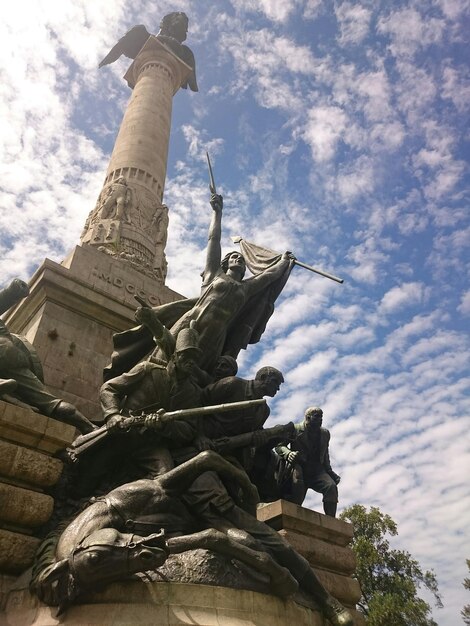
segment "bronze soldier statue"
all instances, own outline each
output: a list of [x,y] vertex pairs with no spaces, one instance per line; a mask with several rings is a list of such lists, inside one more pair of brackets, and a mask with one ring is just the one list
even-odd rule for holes
[[[94,429],[94,425],[71,404],[59,398],[47,391],[43,378],[42,367],[36,352],[31,344],[23,337],[9,332],[5,323],[0,318],[0,393],[9,395],[37,409],[45,415],[61,422],[75,426],[82,433],[88,433]],[[29,286],[23,281],[15,279],[8,287],[0,291],[0,315],[29,294]]]

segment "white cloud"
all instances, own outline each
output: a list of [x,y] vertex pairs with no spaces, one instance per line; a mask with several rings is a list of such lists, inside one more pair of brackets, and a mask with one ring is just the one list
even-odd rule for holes
[[392,113],[392,107],[390,101],[391,97],[389,79],[383,67],[375,71],[364,73],[358,75],[355,87],[355,91],[366,99],[363,110],[368,119],[372,121],[383,121],[390,117]]
[[435,99],[438,91],[436,83],[433,76],[427,71],[421,67],[415,65],[407,60],[401,60],[397,62],[397,68],[399,72],[399,79],[395,84],[395,91],[397,95],[397,103],[399,111],[405,114],[408,122],[409,132],[415,132],[420,129],[422,123],[428,121],[430,107]]
[[384,34],[389,35],[391,42],[389,48],[393,55],[407,57],[411,56],[420,49],[424,48],[434,43],[439,43],[442,39],[445,26],[444,20],[438,18],[420,14],[416,8],[412,7],[404,7],[391,12],[387,17],[382,17],[378,23],[378,32]]
[[345,113],[341,108],[332,106],[328,107],[325,106],[321,107],[315,107],[310,110],[308,114],[308,118],[302,135],[304,140],[308,143],[312,151],[312,155],[315,161],[320,162],[332,160],[334,158],[337,146],[345,130],[347,122],[347,117]]
[[340,199],[343,203],[347,204],[353,201],[357,198],[363,196],[372,192],[378,182],[378,179],[374,170],[373,161],[369,158],[365,156],[361,156],[355,162],[351,161],[347,167],[342,167],[334,182]]
[[463,112],[469,108],[470,104],[470,73],[466,67],[458,66],[460,67],[444,67],[443,74],[442,95],[443,97],[452,101],[458,111]]
[[290,72],[301,75],[310,75],[315,72],[316,63],[311,51],[307,46],[297,45],[290,39],[284,36],[277,36],[268,29],[246,31],[242,26],[239,30],[231,30],[222,34],[221,43],[224,53],[230,53],[233,57],[236,69],[232,92],[236,94],[243,93],[253,84],[255,96],[264,107],[271,108],[278,108],[285,111],[301,111],[304,105],[302,98],[298,95],[297,90],[285,73]]
[[299,0],[236,0],[236,2],[232,2],[235,9],[239,11],[262,12],[270,19],[275,22],[284,22],[299,4]]
[[379,312],[387,315],[388,314],[396,313],[404,307],[413,306],[424,303],[423,302],[427,296],[424,284],[416,282],[412,282],[408,283],[404,283],[389,290],[383,297],[379,306]]
[[438,4],[446,18],[457,21],[461,18],[462,14],[466,13],[470,8],[470,0],[437,0],[436,4]]
[[374,237],[370,236],[365,239],[358,245],[351,248],[348,254],[348,259],[355,264],[350,269],[350,274],[357,282],[365,282],[369,284],[374,283],[378,280],[380,267],[388,258],[388,255],[379,249],[378,243]]
[[366,37],[369,31],[370,23],[372,14],[371,10],[362,5],[347,1],[335,7],[335,12],[340,28],[341,33],[339,41],[341,45],[358,44]]
[[462,295],[460,303],[457,309],[462,315],[466,316],[470,316],[470,290],[468,291],[467,291]]
[[306,0],[303,12],[303,17],[308,20],[314,19],[322,12],[323,6],[322,0]]
[[206,152],[207,150],[212,160],[214,155],[220,153],[223,148],[224,140],[221,138],[215,138],[211,139],[207,138],[207,133],[201,131],[190,124],[184,124],[181,129],[185,139],[188,143],[188,150],[191,157],[201,160],[206,161]]

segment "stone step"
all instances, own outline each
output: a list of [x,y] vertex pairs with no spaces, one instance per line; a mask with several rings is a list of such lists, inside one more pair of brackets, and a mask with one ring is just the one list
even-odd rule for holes
[[284,537],[294,549],[307,559],[310,564],[318,566],[324,569],[343,574],[350,575],[354,573],[356,565],[356,558],[351,548],[334,544],[290,530],[283,529],[278,531],[280,535]]
[[257,509],[257,516],[259,520],[265,522],[276,530],[290,530],[302,534],[324,540],[330,543],[336,544],[340,546],[346,546],[352,541],[353,535],[353,529],[351,524],[335,518],[319,513],[284,500],[279,500],[272,503],[264,504]]

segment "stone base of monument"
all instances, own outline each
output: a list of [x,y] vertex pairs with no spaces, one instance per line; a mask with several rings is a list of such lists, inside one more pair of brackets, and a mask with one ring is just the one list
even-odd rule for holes
[[[305,606],[293,600],[283,600],[271,595],[251,591],[234,589],[219,586],[156,582],[145,584],[139,581],[108,585],[105,591],[94,594],[78,605],[72,607],[60,616],[56,615],[56,609],[48,607],[31,597],[26,589],[17,588],[10,593],[6,609],[5,620],[0,622],[4,626],[55,626],[61,624],[73,626],[172,626],[178,625],[213,626],[308,626],[327,626],[327,622],[316,609]],[[357,626],[364,624],[358,613],[354,611]]]
[[266,523],[279,532],[310,564],[325,588],[343,604],[349,608],[354,608],[362,595],[358,581],[352,577],[355,571],[356,563],[355,555],[349,546],[353,537],[353,525],[340,520],[297,505],[284,500],[280,500],[272,503],[261,505],[258,509],[257,515],[259,520]]
[[[297,626],[326,626],[325,622],[312,600],[301,594],[285,601],[270,594],[267,578],[234,560],[228,560],[218,554],[201,550],[190,551],[170,557],[161,569],[138,579],[109,585],[106,589],[85,597],[57,618],[55,608],[46,607],[28,592],[30,569],[40,540],[36,535],[39,528],[47,522],[52,512],[53,499],[46,491],[58,481],[62,468],[62,462],[54,456],[56,452],[70,443],[74,436],[74,429],[26,408],[0,401],[0,626],[41,626],[61,624],[106,626],[110,625],[170,625],[177,624],[242,626],[255,625],[283,626],[293,623]],[[360,597],[359,584],[351,577],[355,568],[355,558],[348,544],[352,538],[352,525],[285,501],[279,501],[259,507],[258,518],[272,526],[308,560],[327,590],[352,610]],[[362,626],[364,622],[360,614],[353,611],[356,626]]]
[[240,624],[257,624],[264,626],[268,623],[278,626],[288,624],[287,620],[296,619],[298,624],[309,624],[320,626],[321,621],[311,621],[299,620],[298,614],[311,612],[294,606],[290,614],[286,603],[262,594],[219,587],[172,583],[158,583],[146,584],[130,582],[110,585],[105,592],[95,594],[84,603],[70,608],[61,616],[55,617],[56,611],[39,603],[30,597],[25,591],[19,590],[11,594],[7,606],[5,624],[9,626],[50,626],[62,623],[73,625],[114,626],[136,625],[143,626],[187,624],[199,625]]
[[62,462],[53,456],[58,450],[68,445],[74,438],[75,430],[72,426],[66,425],[35,412],[31,409],[18,406],[0,400],[0,576],[0,596],[5,593],[14,576],[19,574],[31,565],[40,540],[35,536],[36,530],[49,520],[53,509],[53,499],[47,492],[58,480],[62,471]]

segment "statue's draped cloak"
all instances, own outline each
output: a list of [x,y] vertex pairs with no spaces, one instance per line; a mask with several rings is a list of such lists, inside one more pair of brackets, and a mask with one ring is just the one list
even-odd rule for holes
[[[274,305],[290,274],[293,264],[289,264],[279,277],[248,299],[230,322],[221,337],[214,337],[214,344],[219,343],[216,357],[229,353],[236,359],[241,349],[259,341],[274,310]],[[129,370],[157,347],[150,330],[143,326],[139,326],[112,336],[114,349],[110,364],[104,369],[104,380],[108,380]],[[181,300],[155,307],[154,310],[160,320],[167,328],[178,327],[178,322],[197,304],[201,303],[207,291],[207,287],[198,299]],[[280,261],[281,256],[243,241],[244,254],[248,268],[256,275]],[[214,281],[223,278],[218,274]]]

